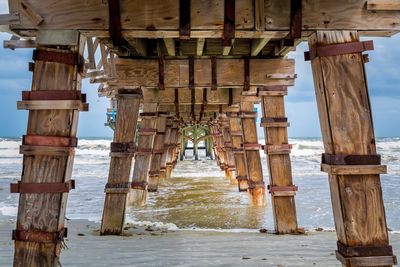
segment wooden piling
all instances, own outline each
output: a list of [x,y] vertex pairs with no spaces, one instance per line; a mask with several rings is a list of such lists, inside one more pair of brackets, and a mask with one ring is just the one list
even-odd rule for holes
[[223,144],[224,148],[224,154],[226,159],[225,170],[225,174],[226,178],[230,180],[232,184],[237,184],[236,175],[235,161],[233,153],[229,127],[229,120],[226,114],[220,114],[219,118]]
[[[310,49],[316,57],[311,62],[325,153],[323,157],[322,170],[328,172],[334,218],[338,242],[337,257],[345,267],[356,266],[384,266],[391,266],[396,260],[389,242],[379,174],[385,170],[380,164],[380,157],[376,153],[375,139],[363,57],[360,52],[353,49],[355,44],[360,44],[357,32],[353,31],[320,31],[310,37],[309,42]],[[322,46],[327,53],[315,53]]]
[[241,121],[237,113],[228,113],[229,125],[230,135],[235,163],[236,173],[236,177],[238,185],[239,192],[247,192],[248,188],[247,166],[246,164],[245,151],[242,145],[243,143],[243,135]]
[[160,170],[160,174],[159,179],[166,179],[166,171],[167,159],[169,151],[169,142],[171,133],[172,123],[172,117],[168,117],[167,120],[166,125],[166,129],[164,137],[164,140],[163,153],[161,157]]
[[160,175],[161,157],[164,152],[164,142],[166,126],[166,114],[160,114],[159,112],[157,120],[157,132],[155,137],[153,149],[152,153],[151,165],[149,173],[148,192],[156,192],[158,188],[159,181]]
[[254,102],[240,102],[240,112],[239,116],[241,119],[243,135],[243,147],[245,151],[246,157],[247,170],[248,184],[248,189],[249,195],[251,199],[251,203],[256,206],[266,206],[265,191],[265,185],[263,179],[263,174],[261,161],[260,154],[260,146],[258,142],[257,129],[256,123],[257,113],[254,109]]
[[109,173],[108,182],[105,188],[106,193],[101,227],[100,232],[101,235],[119,235],[122,231],[124,221],[127,197],[129,192],[132,161],[135,151],[136,127],[137,127],[140,102],[142,97],[142,93],[135,91],[121,91],[117,96],[117,108],[116,127],[114,133],[113,143],[111,145],[111,159]]
[[279,234],[298,233],[298,228],[295,201],[294,197],[298,187],[293,185],[292,176],[290,155],[291,147],[288,143],[288,139],[287,128],[289,125],[285,116],[284,97],[287,91],[287,87],[283,86],[274,86],[272,87],[264,87],[259,89],[258,94],[261,98],[263,117],[261,120],[261,127],[264,127],[265,139],[265,143],[264,150],[267,155],[268,168],[270,181],[269,190],[271,197],[274,216],[275,228],[275,232]]
[[84,101],[80,93],[81,79],[79,72],[81,68],[80,61],[82,49],[82,42],[78,37],[78,42],[69,49],[58,49],[43,47],[39,47],[34,52],[34,66],[32,84],[32,91],[23,94],[23,101],[32,104],[37,101],[42,103],[41,107],[25,106],[29,111],[27,133],[24,137],[20,151],[23,155],[23,170],[20,183],[11,185],[11,193],[20,193],[16,229],[12,235],[15,245],[14,266],[21,266],[42,267],[59,265],[62,242],[66,234],[66,229],[64,228],[68,191],[74,187],[71,178],[74,156],[74,149],[77,143],[76,135],[79,111],[77,106],[63,107],[54,105],[54,101],[75,103]]
[[149,173],[154,143],[155,136],[157,132],[157,115],[158,104],[151,104],[147,103],[147,104],[143,106],[143,111],[140,115],[141,121],[140,129],[138,131],[139,138],[138,139],[138,143],[135,155],[135,161],[132,180],[130,193],[128,200],[130,204],[136,206],[140,206],[145,204],[147,200],[148,174]]

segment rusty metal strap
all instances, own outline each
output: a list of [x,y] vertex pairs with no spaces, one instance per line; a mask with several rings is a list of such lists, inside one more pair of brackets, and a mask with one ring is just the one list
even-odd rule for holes
[[225,0],[224,3],[224,26],[223,35],[222,46],[231,46],[232,42],[232,41],[235,37],[235,4],[236,0]]
[[211,78],[212,76],[211,85],[211,90],[217,90],[217,61],[215,56],[211,57]]
[[243,146],[244,150],[259,150],[262,146],[260,144],[256,143],[244,143]]
[[52,51],[38,50],[34,50],[33,53],[33,58],[31,58],[35,61],[42,61],[58,63],[69,65],[82,65],[84,61],[82,57],[77,53],[65,53]]
[[254,189],[265,188],[265,184],[264,181],[254,181],[248,180],[248,189]]
[[42,146],[63,147],[77,147],[77,138],[73,137],[52,136],[32,135],[23,135],[22,142],[23,145]]
[[149,148],[137,148],[135,155],[138,156],[138,155],[143,156],[147,156],[152,154],[153,153],[153,149]]
[[175,88],[174,93],[174,101],[176,112],[176,116],[179,116],[179,89],[177,88]]
[[138,115],[140,115],[140,117],[151,118],[155,118],[159,116],[160,115],[159,112],[142,112]]
[[158,61],[159,65],[159,71],[158,69],[159,77],[159,84],[158,86],[159,90],[165,90],[164,73],[164,57],[162,56],[160,56]]
[[287,186],[280,186],[272,185],[268,185],[268,189],[270,193],[275,192],[283,192],[294,191],[292,192],[298,191],[298,186],[293,185]]
[[147,188],[148,184],[146,181],[134,181],[131,183],[131,187],[132,189],[136,189],[145,190]]
[[38,90],[36,91],[23,91],[22,94],[22,99],[23,101],[38,100],[80,100],[84,103],[86,103],[86,94],[82,94],[80,91],[72,90]]
[[233,136],[243,136],[243,132],[241,131],[230,131],[230,135]]
[[63,241],[67,236],[67,232],[68,234],[67,228],[63,228],[62,230],[54,232],[49,232],[34,230],[13,230],[12,233],[12,240],[19,241],[29,242],[46,243],[57,243]]
[[380,165],[381,163],[381,156],[379,155],[352,155],[340,154],[336,155],[324,153],[322,155],[322,162],[323,164],[334,165]]
[[107,183],[105,186],[106,189],[111,188],[128,188],[130,187],[130,183],[128,182],[124,183]]
[[157,129],[155,128],[141,128],[137,131],[142,135],[152,135],[157,133]]
[[290,16],[291,20],[290,25],[290,38],[301,38],[302,32],[302,1],[300,0],[291,0],[291,12]]
[[290,144],[286,144],[272,145],[268,144],[262,147],[266,154],[289,154],[292,148],[292,145]]
[[109,34],[114,46],[124,49],[129,51],[130,45],[122,36],[122,30],[120,12],[120,0],[108,0],[109,14]]
[[287,122],[287,118],[285,117],[265,117],[261,118],[261,123],[268,123],[283,122]]
[[20,181],[18,183],[10,184],[10,192],[13,193],[22,193],[20,194],[27,193],[37,194],[42,193],[66,193],[75,188],[75,181],[73,180],[69,180],[68,182],[54,183],[24,183]]
[[136,151],[136,147],[134,142],[112,142],[110,146],[110,148],[111,152],[128,153],[132,153]]
[[257,118],[258,114],[256,111],[240,111],[239,113],[239,117],[242,118]]
[[250,89],[250,67],[249,58],[245,58],[244,61],[244,86],[243,90],[245,91],[249,91]]
[[248,178],[245,176],[236,176],[236,180],[241,181],[248,181]]
[[318,57],[324,57],[342,55],[346,54],[359,53],[370,50],[374,50],[373,40],[369,40],[371,41],[355,42],[337,44],[333,44],[324,46],[316,47],[312,47],[309,51],[304,53],[304,57],[306,61],[312,60]]
[[190,39],[191,23],[191,15],[190,17],[191,9],[190,0],[180,0],[179,3],[179,16],[180,14],[179,21],[179,26],[180,24],[179,33],[180,39]]
[[337,243],[338,252],[342,254],[345,257],[360,257],[379,256],[393,256],[393,253],[392,246],[347,246],[342,243],[339,240]]

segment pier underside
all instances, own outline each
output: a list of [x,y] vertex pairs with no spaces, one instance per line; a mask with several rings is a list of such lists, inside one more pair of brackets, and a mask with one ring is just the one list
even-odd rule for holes
[[[29,68],[33,73],[32,91],[23,92],[17,108],[29,111],[27,132],[22,141],[23,171],[20,183],[11,185],[11,192],[20,194],[17,228],[13,233],[15,244],[14,266],[58,266],[62,241],[66,235],[64,224],[68,192],[75,187],[71,177],[79,111],[88,111],[85,94],[81,94],[81,78],[99,84],[98,94],[110,99],[109,124],[114,130],[114,137],[110,147],[110,165],[100,235],[117,235],[122,233],[126,207],[130,205],[145,205],[148,193],[157,192],[160,180],[169,178],[179,159],[184,160],[188,142],[192,142],[195,159],[199,143],[203,141],[208,157],[214,159],[230,183],[237,184],[238,192],[246,192],[253,206],[267,206],[266,192],[270,194],[276,234],[298,234],[303,232],[297,224],[295,197],[298,186],[293,184],[287,128],[290,123],[285,113],[285,98],[296,80],[295,61],[286,57],[302,41],[308,41],[310,50],[304,57],[311,62],[325,152],[322,156],[321,170],[328,173],[335,224],[338,239],[336,257],[345,266],[390,266],[397,263],[389,242],[379,174],[387,172],[376,150],[365,68],[368,58],[361,53],[374,49],[371,41],[360,42],[359,36],[390,36],[400,31],[400,4],[396,1],[364,1],[226,0],[222,1],[156,0],[147,1],[9,0],[10,14],[0,15],[0,28],[14,35],[3,45],[7,48],[35,48]],[[257,127],[263,127],[266,144],[258,144]],[[269,182],[264,180],[262,164],[268,164]],[[261,161],[260,149],[266,154],[267,163]],[[261,111],[254,109],[259,103]]]

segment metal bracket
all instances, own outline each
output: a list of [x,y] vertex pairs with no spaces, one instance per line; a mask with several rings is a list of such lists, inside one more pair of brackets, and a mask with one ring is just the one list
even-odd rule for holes
[[316,47],[311,47],[309,51],[304,53],[304,57],[306,61],[312,60],[318,57],[325,57],[341,55],[348,54],[356,53],[360,53],[365,51],[374,50],[373,40],[369,40],[371,41],[355,42],[337,44],[333,44],[324,46]]
[[27,193],[37,194],[44,193],[68,193],[70,190],[75,188],[75,182],[74,180],[70,180],[66,182],[56,183],[27,183],[19,181],[17,182],[19,183],[10,184],[10,192],[13,193],[22,193],[20,194]]

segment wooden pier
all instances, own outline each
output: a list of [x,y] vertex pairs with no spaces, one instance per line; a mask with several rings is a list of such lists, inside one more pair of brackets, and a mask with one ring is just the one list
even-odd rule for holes
[[[27,132],[23,139],[20,151],[23,156],[23,171],[20,182],[11,185],[11,192],[20,194],[17,224],[12,236],[15,241],[14,266],[58,266],[62,242],[67,233],[64,224],[68,192],[75,187],[71,179],[79,111],[88,111],[85,95],[81,93],[81,79],[99,84],[98,95],[110,98],[108,125],[114,129],[114,137],[110,147],[110,168],[105,189],[105,199],[101,230],[102,235],[121,235],[127,205],[144,205],[149,192],[156,192],[161,180],[170,178],[177,160],[184,159],[188,141],[192,143],[194,159],[198,159],[198,143],[204,141],[207,157],[215,160],[230,182],[238,185],[238,191],[247,192],[252,204],[258,206],[267,206],[266,192],[270,193],[276,234],[297,234],[302,232],[297,223],[295,196],[299,185],[293,185],[287,128],[290,120],[286,117],[284,100],[296,78],[294,60],[285,57],[302,41],[308,41],[310,51],[304,55],[311,63],[325,152],[322,156],[321,170],[328,173],[335,224],[338,239],[336,256],[343,266],[390,266],[397,263],[389,242],[379,174],[387,172],[376,149],[365,67],[368,59],[364,51],[373,50],[373,41],[360,41],[359,36],[390,36],[400,31],[400,2],[395,0],[340,0],[336,1],[266,0],[163,0],[102,1],[96,0],[9,0],[9,14],[0,14],[0,30],[11,33],[13,38],[3,44],[5,48],[35,48],[29,68],[33,75],[31,92],[23,92],[17,108],[29,111]],[[258,144],[257,127],[265,128],[265,144]],[[264,179],[262,164],[268,164],[269,186]],[[261,104],[261,125],[257,124],[258,113],[254,109],[255,104]],[[267,163],[261,161],[260,150],[266,153]]]

